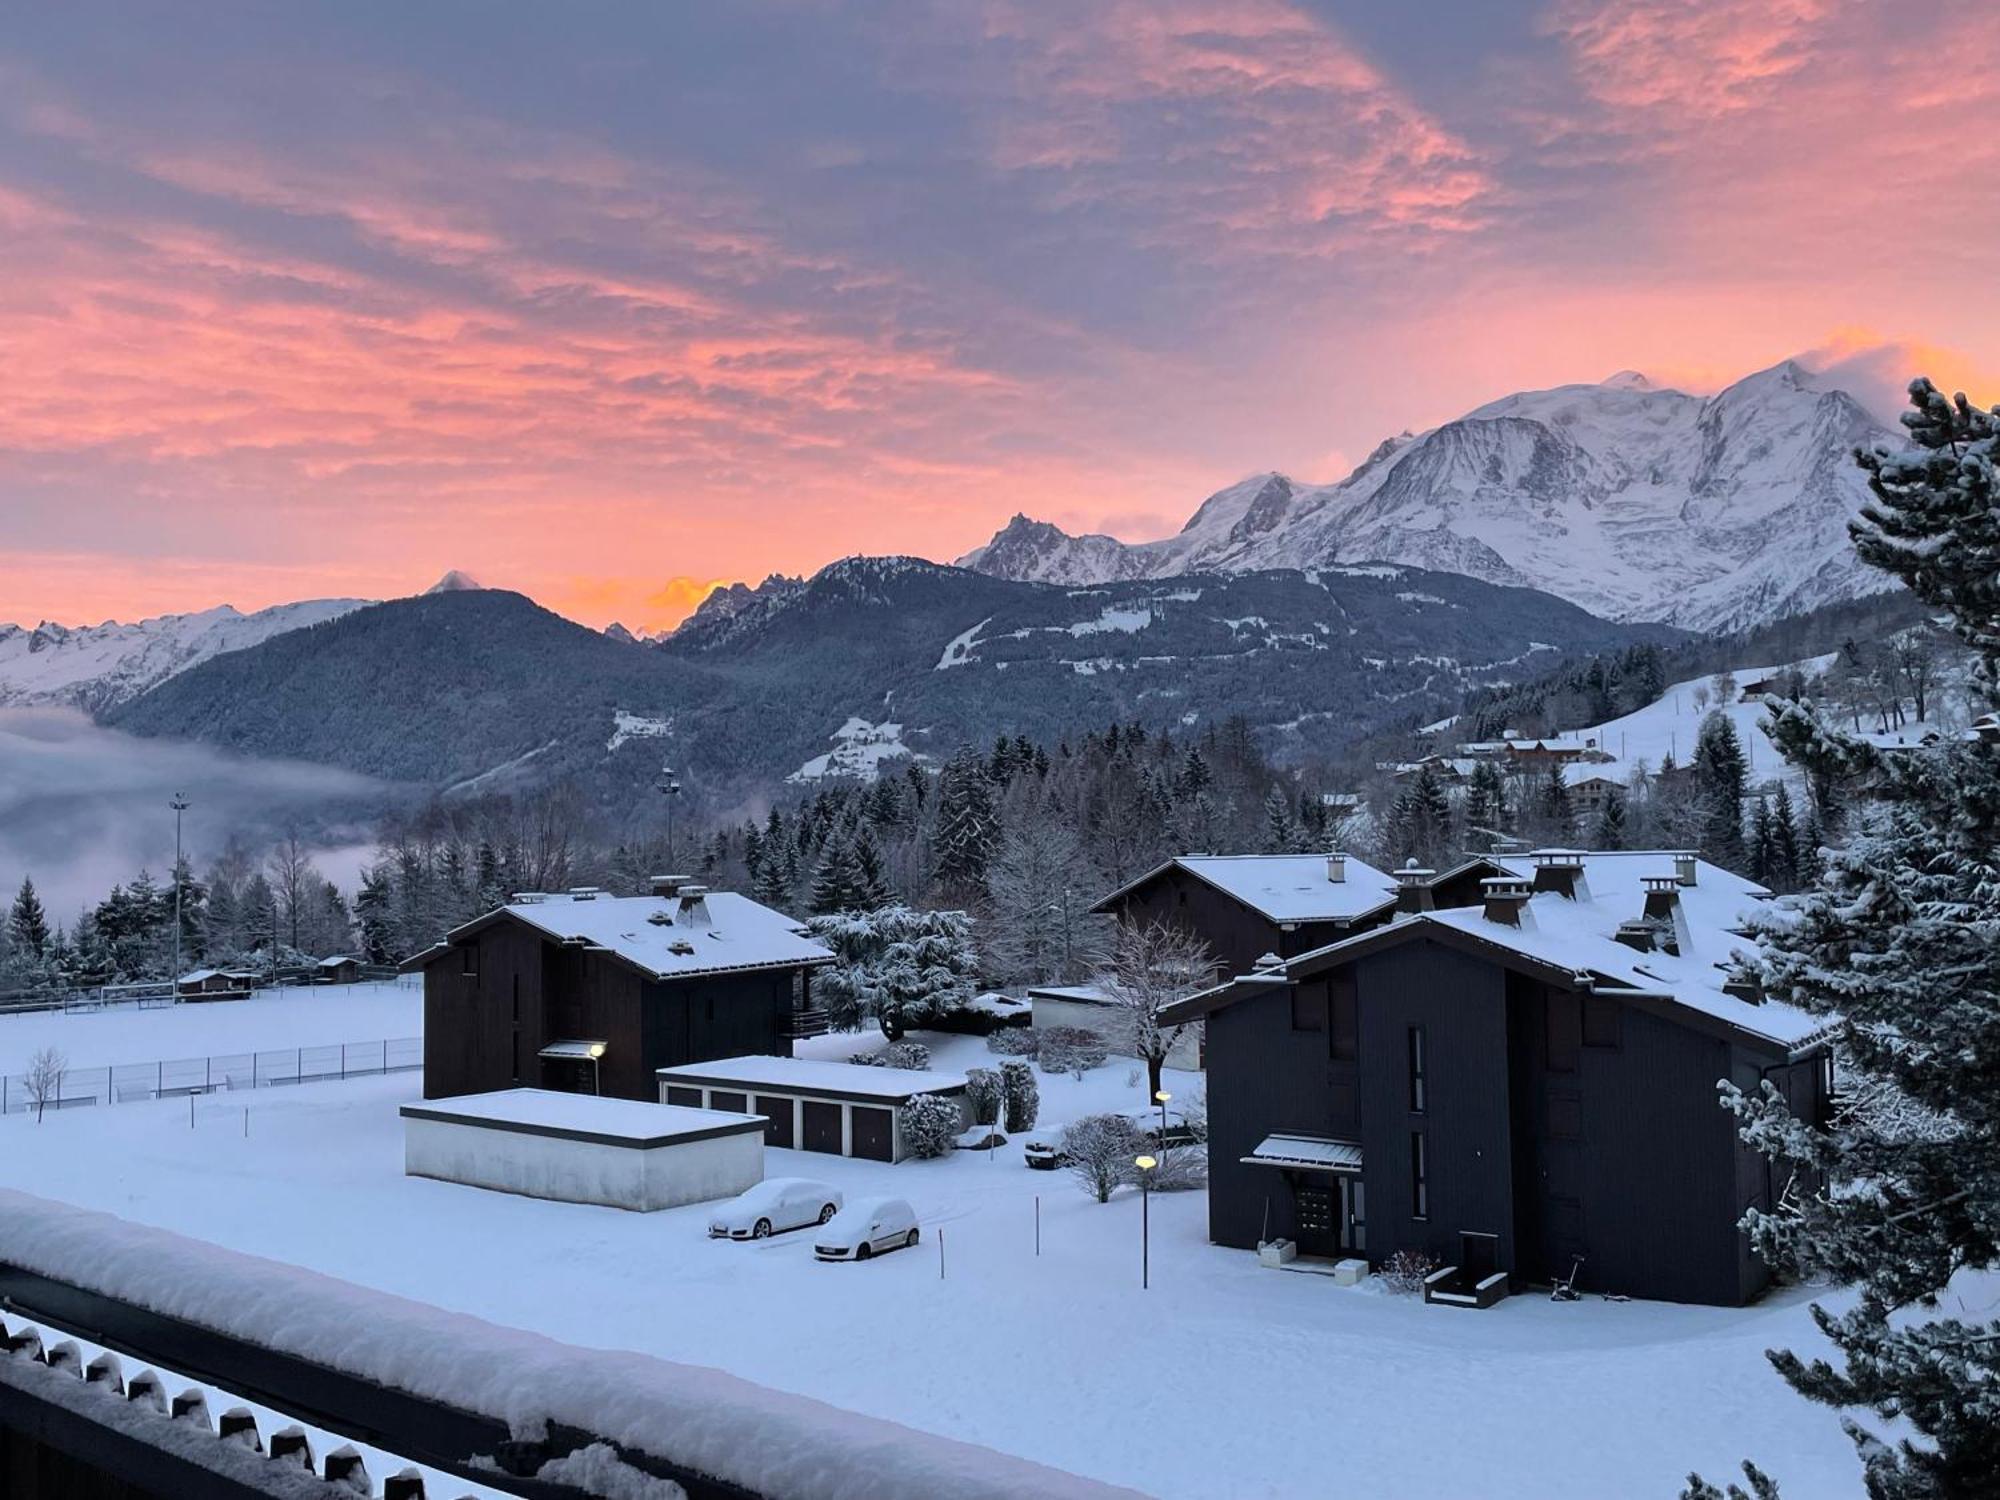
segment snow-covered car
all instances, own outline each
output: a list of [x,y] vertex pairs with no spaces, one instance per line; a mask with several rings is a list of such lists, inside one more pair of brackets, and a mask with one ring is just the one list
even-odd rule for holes
[[708,1228],[710,1238],[761,1239],[775,1233],[833,1221],[845,1202],[842,1192],[818,1180],[793,1177],[776,1177],[762,1181],[713,1211]]
[[1026,1167],[1042,1170],[1053,1170],[1067,1164],[1068,1158],[1059,1145],[1063,1127],[1056,1126],[1038,1129],[1025,1140],[1023,1148],[1023,1157]]
[[914,1212],[907,1201],[886,1196],[856,1200],[836,1215],[815,1236],[815,1256],[822,1260],[867,1260],[879,1252],[918,1245],[920,1236]]
[[977,1124],[960,1133],[955,1140],[955,1149],[964,1150],[985,1151],[1007,1144],[1008,1137],[998,1124]]

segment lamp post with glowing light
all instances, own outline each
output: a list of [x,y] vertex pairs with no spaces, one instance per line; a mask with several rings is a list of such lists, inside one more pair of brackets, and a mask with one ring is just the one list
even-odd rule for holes
[[176,792],[169,804],[176,816],[176,838],[173,874],[174,886],[174,960],[172,976],[172,993],[178,996],[182,970],[183,896],[184,883],[182,869],[182,819],[191,804],[184,792]]
[[601,1096],[600,1061],[606,1049],[604,1042],[593,1042],[588,1049],[588,1054],[593,1066],[593,1094]]
[[1149,1267],[1150,1255],[1149,1210],[1151,1174],[1158,1164],[1157,1159],[1151,1155],[1140,1155],[1135,1160],[1135,1166],[1139,1169],[1142,1192],[1142,1290],[1149,1289]]
[[1154,1098],[1160,1107],[1160,1144],[1163,1149],[1165,1145],[1168,1126],[1167,1106],[1172,1097],[1171,1093],[1162,1089],[1155,1092]]

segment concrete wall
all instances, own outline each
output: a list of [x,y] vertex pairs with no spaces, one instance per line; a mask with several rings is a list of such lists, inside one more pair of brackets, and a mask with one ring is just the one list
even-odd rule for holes
[[405,1118],[406,1174],[550,1199],[647,1211],[730,1197],[762,1180],[764,1143],[761,1132],[748,1132],[643,1148],[485,1128],[476,1124]]

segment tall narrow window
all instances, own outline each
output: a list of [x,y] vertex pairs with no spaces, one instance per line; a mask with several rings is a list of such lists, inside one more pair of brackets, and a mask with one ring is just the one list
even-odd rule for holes
[[1408,1085],[1409,1107],[1412,1112],[1421,1114],[1427,1111],[1427,1042],[1425,1026],[1417,1025],[1408,1028]]
[[1412,1218],[1423,1220],[1429,1217],[1427,1165],[1427,1137],[1423,1131],[1411,1132],[1411,1164]]
[[461,973],[467,976],[477,976],[479,972],[479,950],[477,942],[465,944],[461,949]]
[[1292,1016],[1292,1030],[1297,1031],[1318,1031],[1324,1029],[1328,987],[1322,982],[1302,982],[1294,985],[1291,992]]

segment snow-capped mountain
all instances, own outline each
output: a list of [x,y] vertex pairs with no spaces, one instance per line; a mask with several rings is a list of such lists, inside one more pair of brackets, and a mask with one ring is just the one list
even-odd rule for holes
[[0,707],[63,705],[95,712],[135,697],[184,670],[220,654],[255,646],[277,635],[338,618],[370,602],[356,599],[326,599],[289,603],[246,614],[226,605],[195,613],[159,616],[127,624],[111,621],[96,626],[72,627],[46,622],[32,628],[0,624]]
[[1902,441],[1852,397],[1789,360],[1705,398],[1656,386],[1629,370],[1600,383],[1509,395],[1428,432],[1389,439],[1345,480],[1315,487],[1272,472],[1253,476],[1208,498],[1176,537],[1134,545],[1103,536],[1076,537],[1019,516],[961,565],[1001,577],[1069,583],[1380,560],[1546,590],[1611,619],[1665,621],[1692,628],[1740,628],[1880,586],[1855,560],[1845,527],[1868,493],[1851,455],[1856,445]]

